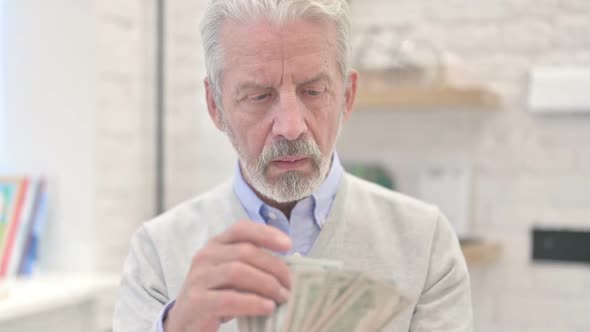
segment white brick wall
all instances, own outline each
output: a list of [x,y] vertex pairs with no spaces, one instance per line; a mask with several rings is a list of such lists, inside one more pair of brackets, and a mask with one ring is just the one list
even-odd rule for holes
[[203,62],[203,54],[198,26],[205,1],[172,0],[167,2],[167,69],[166,80],[167,84],[166,105],[167,109],[166,166],[166,206],[172,206],[212,187],[231,175],[235,165],[234,154],[230,145],[222,134],[217,130],[209,119],[206,107],[203,84],[205,73]]
[[97,269],[104,272],[120,272],[123,260],[127,253],[129,240],[133,231],[144,221],[152,217],[155,209],[154,199],[155,179],[154,166],[155,140],[154,136],[155,102],[154,96],[155,90],[155,3],[138,0],[128,1],[96,1],[97,46],[97,74],[96,155],[95,226],[98,245]]
[[[121,1],[96,1],[97,39],[97,81],[98,93],[96,121],[96,154],[95,225],[97,240],[97,268],[101,271],[119,272],[128,250],[129,239],[140,223],[152,217],[154,212],[155,166],[154,156],[155,150],[155,44],[156,38],[155,1]],[[203,71],[202,54],[197,26],[203,1],[167,1],[166,48],[166,132],[166,205],[171,206],[211,187],[232,172],[235,162],[230,146],[207,119],[202,86]],[[210,147],[220,147],[218,152]]]
[[[536,64],[590,64],[590,1],[513,1],[491,0],[475,2],[466,0],[440,1],[412,1],[411,20],[403,26],[410,38],[430,40],[446,53],[451,62],[450,79],[459,84],[481,84],[501,94],[504,103],[500,110],[479,112],[463,111],[450,112],[392,113],[369,111],[356,113],[344,131],[339,147],[343,158],[378,160],[395,168],[402,190],[411,191],[413,166],[420,162],[455,157],[474,162],[473,232],[502,243],[505,253],[497,264],[472,268],[476,331],[588,331],[590,327],[586,314],[590,297],[590,267],[565,264],[533,264],[530,259],[531,246],[529,237],[530,227],[535,224],[590,229],[590,143],[590,120],[586,117],[532,117],[525,109],[528,70]],[[367,7],[375,5],[369,17],[355,17],[354,26],[357,31],[372,21],[385,22],[392,16],[404,16],[408,2],[402,0],[398,11],[395,3],[374,1],[353,1],[353,12],[367,12]],[[366,146],[376,147],[366,152]]]
[[[462,0],[442,1],[420,0],[352,0],[354,30],[358,32],[368,24],[378,23],[398,28],[401,34],[413,39],[430,41],[444,52],[450,80],[457,84],[480,84],[500,94],[503,101],[501,109],[493,111],[396,112],[360,111],[355,113],[343,132],[338,148],[343,159],[380,161],[394,170],[401,190],[412,193],[419,167],[426,162],[447,159],[467,160],[474,165],[473,220],[472,231],[503,244],[504,255],[496,264],[472,268],[476,331],[586,331],[590,329],[587,308],[590,301],[590,268],[572,265],[531,264],[529,229],[535,223],[590,228],[590,119],[583,117],[535,118],[525,111],[528,69],[537,64],[590,64],[590,0]],[[197,26],[205,1],[168,0],[167,82],[167,205],[171,206],[208,188],[231,175],[235,166],[235,155],[227,140],[212,125],[205,108],[202,83],[204,68]],[[124,90],[137,98],[141,93],[135,85],[147,71],[145,65],[122,67],[129,71],[120,76],[114,59],[104,63],[115,68],[105,76],[104,86],[115,99],[116,109],[129,111],[124,114],[104,114],[105,133],[99,137],[99,155],[112,156],[101,177],[106,187],[96,198],[105,204],[102,217],[111,221],[103,238],[120,230],[112,253],[122,253],[121,241],[144,215],[146,198],[134,194],[151,187],[151,170],[141,163],[149,156],[141,143],[145,127],[141,127],[139,99],[126,99],[120,94],[122,81],[128,80]],[[127,65],[136,64],[147,34],[134,30],[142,19],[127,17],[140,13],[138,1],[110,3],[103,7],[121,10],[102,30],[111,32],[106,41],[115,43],[115,38],[131,46],[131,61],[124,52],[107,55],[120,58]],[[117,214],[129,205],[136,211]],[[127,153],[129,146],[139,153]],[[121,146],[123,139],[131,145]]]

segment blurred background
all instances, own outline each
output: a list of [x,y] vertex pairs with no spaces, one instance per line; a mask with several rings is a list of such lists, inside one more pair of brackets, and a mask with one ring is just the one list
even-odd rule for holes
[[[440,205],[461,238],[472,278],[476,331],[590,331],[590,161],[590,0],[352,0],[353,64],[361,73],[358,106],[344,129],[337,148],[347,169],[381,184]],[[142,222],[232,176],[237,158],[227,139],[215,129],[206,112],[203,84],[204,64],[198,27],[205,0],[101,1],[65,0],[0,0],[0,194],[0,254],[0,277],[0,326],[2,331],[109,331],[116,286],[131,234]],[[11,224],[10,207],[23,200],[20,229]],[[15,257],[5,254],[12,243]]]

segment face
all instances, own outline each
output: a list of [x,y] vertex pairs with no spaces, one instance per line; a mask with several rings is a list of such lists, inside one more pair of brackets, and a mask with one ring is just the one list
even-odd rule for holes
[[226,132],[239,155],[242,172],[247,182],[259,193],[270,200],[281,203],[296,201],[311,194],[323,182],[329,169],[333,150],[342,122],[350,116],[356,90],[357,73],[352,73],[345,79],[340,72],[337,61],[336,32],[333,24],[305,21],[301,20],[279,27],[265,20],[260,20],[246,23],[225,22],[220,36],[224,55],[221,94],[221,105],[216,105],[212,88],[206,79],[207,98],[209,113],[218,128]]

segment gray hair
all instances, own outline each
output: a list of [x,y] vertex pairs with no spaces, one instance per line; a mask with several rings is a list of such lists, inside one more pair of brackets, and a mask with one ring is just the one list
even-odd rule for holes
[[337,61],[344,79],[349,75],[351,47],[349,8],[347,0],[211,0],[206,10],[201,26],[201,34],[204,48],[207,74],[213,90],[218,107],[221,107],[221,80],[223,57],[223,50],[219,38],[219,32],[224,21],[228,19],[241,21],[261,17],[265,17],[278,24],[284,24],[298,18],[327,20],[334,23],[338,34],[337,47]]

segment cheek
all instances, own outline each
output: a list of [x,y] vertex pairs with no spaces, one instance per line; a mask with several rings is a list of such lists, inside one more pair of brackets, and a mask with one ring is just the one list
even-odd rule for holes
[[314,118],[314,123],[311,129],[313,137],[323,153],[329,153],[334,147],[338,132],[340,121],[340,115],[335,113],[334,109],[329,110]]
[[329,130],[330,134],[329,140],[330,140],[329,144],[331,145],[330,148],[332,148],[337,138],[340,124],[340,115],[338,114],[331,118],[331,123],[330,121],[331,126],[330,131]]
[[269,132],[270,132],[270,126],[263,121],[253,121],[250,119],[241,119],[242,124],[239,129],[241,133],[238,137],[239,142],[237,143],[241,145],[243,150],[247,152],[250,157],[259,157],[265,146],[271,143]]

